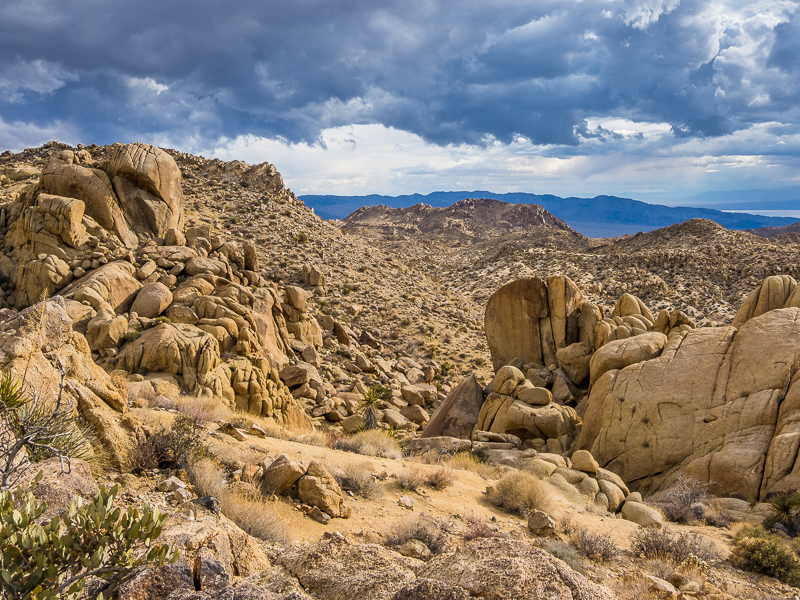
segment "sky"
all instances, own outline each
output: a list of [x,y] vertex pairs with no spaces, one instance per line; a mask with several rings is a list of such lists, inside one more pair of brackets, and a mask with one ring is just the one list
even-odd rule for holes
[[713,190],[800,188],[800,2],[793,0],[227,0],[4,0],[0,7],[0,148],[16,151],[55,139],[74,145],[141,141],[209,157],[273,163],[296,194],[403,194],[473,189],[587,196],[610,194],[640,198],[681,198]]

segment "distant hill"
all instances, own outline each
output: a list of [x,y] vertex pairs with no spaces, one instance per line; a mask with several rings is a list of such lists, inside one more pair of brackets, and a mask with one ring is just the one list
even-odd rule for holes
[[553,228],[576,235],[581,235],[563,221],[537,204],[513,204],[491,199],[465,199],[447,207],[434,207],[422,203],[406,208],[393,208],[382,205],[361,208],[345,218],[346,227],[372,227],[389,233],[430,234],[442,232],[451,232],[472,237],[491,237],[495,235],[529,231],[537,227]]
[[753,229],[764,227],[778,227],[795,223],[798,219],[786,217],[771,217],[745,213],[732,213],[708,208],[674,207],[646,203],[632,199],[609,196],[599,196],[592,198],[562,198],[557,196],[522,193],[495,194],[487,191],[434,192],[426,195],[417,194],[398,196],[367,195],[363,196],[308,195],[300,198],[320,216],[327,219],[342,219],[364,206],[383,205],[394,208],[407,208],[417,204],[425,204],[435,207],[447,207],[467,198],[495,199],[514,204],[537,204],[568,224],[572,228],[589,237],[609,237],[648,231],[696,218],[709,219],[731,230]]

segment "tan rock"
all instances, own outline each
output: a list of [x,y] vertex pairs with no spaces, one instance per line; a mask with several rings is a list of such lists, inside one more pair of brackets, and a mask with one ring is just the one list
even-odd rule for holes
[[272,494],[283,494],[287,491],[302,477],[306,474],[307,468],[301,463],[295,459],[284,454],[281,454],[265,469],[262,478],[261,488],[263,493],[268,496]]
[[498,369],[492,383],[492,389],[497,393],[504,395],[511,395],[515,388],[524,378],[524,374],[517,368],[506,364]]
[[184,223],[184,206],[180,172],[173,158],[161,149],[142,143],[135,143],[117,147],[108,167],[108,173],[122,202],[122,208],[129,223],[133,224],[140,231],[146,231],[152,235],[163,238],[170,229],[182,230]]
[[574,384],[580,384],[589,377],[590,369],[590,359],[592,358],[593,350],[592,346],[585,342],[578,342],[562,348],[559,348],[556,353],[559,366]]
[[433,403],[437,398],[438,392],[434,386],[425,384],[417,384],[415,385],[402,385],[401,390],[403,398],[410,404],[424,407]]
[[573,453],[571,458],[572,464],[572,468],[593,475],[597,474],[599,467],[598,463],[588,451],[584,450],[578,450]]
[[298,495],[301,501],[316,507],[335,518],[339,517],[346,518],[350,516],[350,509],[345,503],[340,489],[334,477],[319,462],[310,462],[307,473],[297,481]]
[[518,280],[504,286],[495,292],[488,301],[484,319],[486,332],[495,371],[508,364],[515,358],[520,358],[526,363],[533,362],[542,364],[542,344],[539,331],[539,319],[548,316],[547,286],[540,278]]
[[627,366],[655,358],[660,355],[667,343],[668,339],[666,335],[656,332],[651,332],[622,340],[611,341],[595,352],[590,361],[590,385],[594,385],[605,372],[615,369],[621,369]]
[[536,406],[548,405],[552,400],[552,395],[550,391],[542,387],[532,387],[527,389],[520,391],[517,396],[519,400],[528,404]]
[[136,296],[130,311],[142,317],[149,318],[154,318],[158,316],[172,303],[173,297],[170,289],[161,283],[151,283],[143,287]]
[[661,528],[663,525],[663,517],[657,510],[642,503],[629,500],[627,500],[620,511],[624,518],[646,528],[652,527],[655,528]]

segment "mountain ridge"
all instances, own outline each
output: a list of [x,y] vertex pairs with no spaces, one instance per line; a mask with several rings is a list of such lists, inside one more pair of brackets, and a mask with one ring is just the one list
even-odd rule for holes
[[588,237],[611,237],[649,231],[695,218],[701,218],[711,220],[729,229],[739,230],[790,225],[798,220],[790,217],[773,217],[743,213],[730,213],[710,208],[676,207],[648,203],[628,198],[600,195],[593,198],[561,197],[549,194],[535,194],[518,192],[498,194],[486,191],[465,192],[433,192],[426,195],[416,194],[395,196],[371,195],[362,196],[306,195],[299,197],[320,216],[326,219],[343,219],[362,207],[382,204],[394,208],[405,208],[422,202],[436,208],[445,207],[469,198],[478,198],[498,200],[512,204],[537,204]]

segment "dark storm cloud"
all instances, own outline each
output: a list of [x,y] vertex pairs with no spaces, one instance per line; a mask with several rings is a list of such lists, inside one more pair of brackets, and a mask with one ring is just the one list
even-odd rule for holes
[[552,1],[477,0],[454,2],[381,0],[295,0],[291,3],[257,0],[146,0],[134,3],[117,0],[9,0],[0,9],[0,120],[42,125],[55,121],[73,125],[87,141],[109,142],[145,135],[206,140],[247,134],[313,141],[323,128],[349,124],[379,123],[415,133],[438,144],[482,141],[492,138],[507,142],[520,135],[538,144],[577,145],[582,138],[615,139],[607,132],[586,130],[586,118],[608,116],[671,124],[676,137],[717,136],[766,121],[799,122],[798,4],[767,1],[732,8],[724,3],[698,0]]

